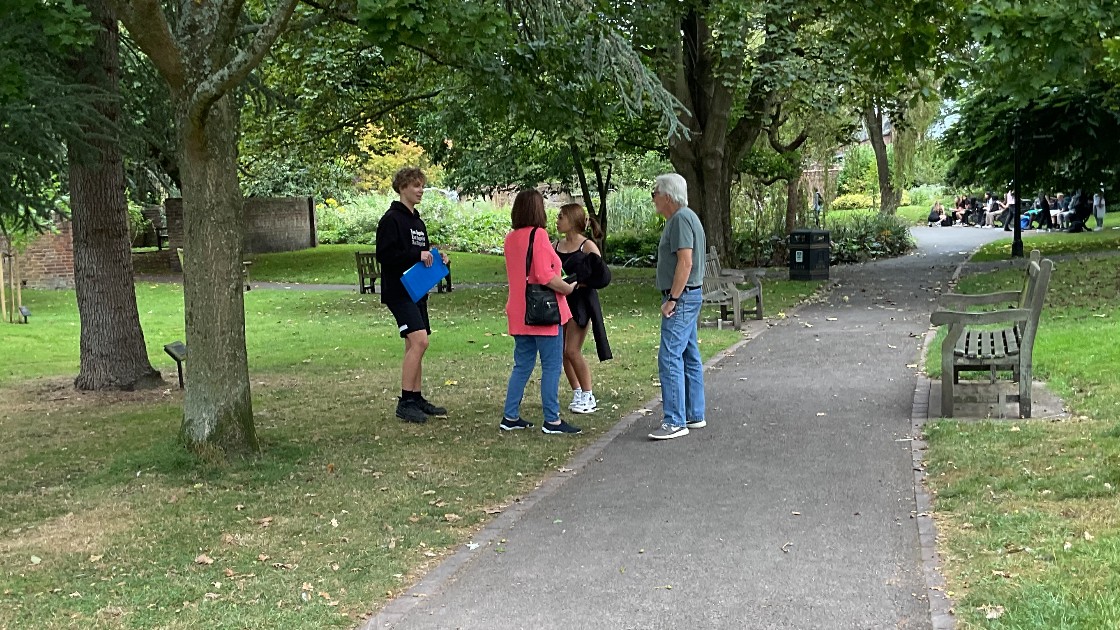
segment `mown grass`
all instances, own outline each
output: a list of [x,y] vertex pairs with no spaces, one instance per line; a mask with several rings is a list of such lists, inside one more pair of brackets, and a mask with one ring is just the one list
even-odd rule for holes
[[[263,452],[258,458],[221,463],[196,461],[176,441],[182,394],[172,385],[149,393],[79,394],[69,384],[77,368],[78,321],[72,292],[26,291],[23,297],[36,315],[31,326],[4,326],[4,368],[0,375],[0,432],[7,446],[0,453],[0,570],[6,578],[0,596],[0,628],[148,628],[349,627],[470,538],[476,529],[655,393],[658,297],[651,281],[614,284],[601,293],[615,360],[592,364],[601,412],[570,419],[585,428],[584,436],[555,438],[532,431],[505,434],[497,430],[513,342],[505,333],[503,288],[466,289],[432,297],[433,340],[425,362],[425,395],[452,410],[449,418],[420,425],[402,424],[393,415],[402,345],[387,310],[372,297],[349,292],[252,291],[246,294],[246,327],[255,417]],[[142,284],[136,290],[152,361],[173,381],[175,369],[160,347],[183,334],[182,295],[177,284]],[[768,313],[785,311],[819,284],[766,282]],[[704,328],[701,346],[706,358],[741,338],[735,331]],[[529,385],[523,415],[539,424],[540,404],[536,384]]]
[[[928,485],[934,493],[944,570],[961,628],[1120,628],[1120,421],[1120,382],[1115,373],[1120,364],[1120,257],[1086,256],[1059,261],[1051,282],[1034,353],[1035,375],[1063,397],[1074,413],[1071,419],[1055,422],[1035,420],[970,422],[939,420],[926,426]],[[1020,287],[1024,279],[1022,270],[1006,270],[965,277],[958,288],[974,294]],[[1051,233],[1050,237],[1083,239],[1097,235]],[[932,345],[931,355],[939,354],[939,344]]]
[[[1103,231],[1093,232],[1068,233],[1059,231],[1045,232],[1034,230],[1026,230],[1021,233],[1025,252],[1037,249],[1046,257],[1120,250],[1120,213],[1113,212],[1106,214]],[[1012,236],[1007,238],[985,244],[973,255],[972,260],[976,262],[1003,260],[1011,258]],[[1095,219],[1090,219],[1090,225],[1095,227]]]

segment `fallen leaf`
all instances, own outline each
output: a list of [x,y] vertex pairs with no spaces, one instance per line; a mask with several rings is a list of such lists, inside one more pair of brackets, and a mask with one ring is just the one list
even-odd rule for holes
[[90,562],[99,562],[103,557],[104,556],[99,554],[97,555],[91,555],[88,560]]
[[1095,537],[1087,531],[1086,530],[1083,534],[1083,536],[1084,540],[1089,541],[1093,541]]
[[337,528],[339,525],[337,519],[332,518],[330,522],[332,526],[333,527]]
[[452,513],[448,513],[443,515],[445,520],[448,522],[456,522],[462,519],[462,517],[456,514]]
[[448,386],[453,386],[458,385],[458,381],[456,380],[450,380],[450,379],[445,381],[445,385]]
[[1001,606],[990,606],[984,608],[986,611],[986,619],[993,620],[1002,617],[1005,609]]
[[37,565],[39,564],[43,561],[40,557],[32,555],[30,559],[32,565]]
[[477,549],[481,546],[477,543],[475,543],[471,542],[466,545],[468,549],[472,551]]
[[264,562],[270,559],[270,556],[262,553],[262,554],[258,555],[258,561],[263,562]]
[[269,527],[272,523],[274,517],[268,516],[270,517],[263,517],[256,522],[263,528]]
[[211,565],[215,562],[212,558],[205,554],[201,554],[195,558],[194,563],[201,565]]

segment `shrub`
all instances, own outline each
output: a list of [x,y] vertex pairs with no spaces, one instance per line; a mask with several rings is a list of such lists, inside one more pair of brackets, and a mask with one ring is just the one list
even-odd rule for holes
[[944,194],[944,187],[939,185],[924,185],[917,186],[909,190],[909,201],[901,204],[905,205],[931,206],[934,200],[941,198]]
[[831,204],[830,209],[837,210],[846,210],[869,209],[873,208],[877,205],[872,197],[866,194],[853,193],[841,195],[835,198]]
[[871,259],[904,255],[913,249],[915,245],[906,221],[894,215],[882,215],[876,211],[840,213],[830,216],[831,244],[831,264],[861,262]]
[[657,248],[661,236],[660,231],[645,231],[641,232],[629,231],[612,231],[607,237],[605,259],[608,264],[636,267],[650,267],[655,265]]

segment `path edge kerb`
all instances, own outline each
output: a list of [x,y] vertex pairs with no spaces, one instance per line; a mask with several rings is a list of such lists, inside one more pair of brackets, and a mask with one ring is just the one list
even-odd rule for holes
[[[955,630],[956,622],[953,613],[953,603],[947,593],[937,546],[937,529],[933,514],[932,496],[926,484],[927,474],[925,469],[924,456],[929,446],[924,437],[924,426],[930,418],[929,409],[932,387],[932,381],[920,372],[916,380],[911,416],[912,431],[910,440],[913,465],[915,504],[922,572],[926,585],[927,602],[929,607],[932,630]],[[936,329],[930,329],[924,336],[918,365],[922,365],[936,334]],[[954,282],[959,277],[961,265],[953,275]]]
[[[641,407],[624,416],[599,438],[579,451],[562,467],[547,475],[538,486],[503,510],[501,514],[485,525],[472,539],[479,546],[471,550],[464,544],[442,560],[418,582],[391,600],[377,613],[360,625],[360,630],[375,630],[392,627],[403,619],[426,598],[440,592],[460,570],[501,539],[501,534],[517,523],[522,515],[542,499],[556,492],[566,480],[579,473],[600,455],[614,440],[628,431],[640,420],[649,416],[662,403],[659,396],[645,402]],[[768,324],[755,333],[745,332],[743,338],[718,352],[704,364],[705,373],[710,371],[768,329]],[[799,311],[800,304],[790,312]]]

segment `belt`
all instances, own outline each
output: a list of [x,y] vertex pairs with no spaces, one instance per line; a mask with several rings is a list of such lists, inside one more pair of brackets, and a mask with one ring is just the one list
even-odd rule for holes
[[[702,285],[696,285],[694,286],[686,286],[682,293],[701,289]],[[670,296],[672,290],[662,290],[661,292],[663,296]]]

